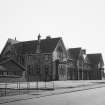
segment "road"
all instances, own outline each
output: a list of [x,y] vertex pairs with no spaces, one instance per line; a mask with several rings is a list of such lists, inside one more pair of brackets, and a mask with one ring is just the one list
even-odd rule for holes
[[105,105],[105,87],[101,87],[103,88],[97,88],[88,90],[80,91],[69,93],[62,94],[49,96],[39,98],[35,98],[26,100],[17,101],[15,102],[5,103],[5,105]]

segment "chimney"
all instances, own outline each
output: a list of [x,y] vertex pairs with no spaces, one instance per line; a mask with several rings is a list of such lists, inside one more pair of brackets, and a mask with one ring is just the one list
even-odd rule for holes
[[39,32],[38,39],[39,43],[40,41],[41,36]]
[[51,36],[49,34],[46,38],[47,40],[51,39]]
[[38,38],[37,46],[36,53],[40,53],[40,41],[41,35],[39,33]]

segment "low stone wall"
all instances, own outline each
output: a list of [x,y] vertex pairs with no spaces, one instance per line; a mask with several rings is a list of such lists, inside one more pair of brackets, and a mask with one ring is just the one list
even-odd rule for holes
[[22,81],[20,82],[26,82],[26,80],[23,76],[19,78],[11,78],[7,77],[9,78],[1,77],[0,78],[0,83],[4,83],[9,82],[7,83],[11,82],[9,83],[14,82]]

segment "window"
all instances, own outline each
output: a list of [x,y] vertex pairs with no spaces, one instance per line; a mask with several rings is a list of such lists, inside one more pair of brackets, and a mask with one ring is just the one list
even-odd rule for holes
[[33,65],[28,65],[27,68],[27,73],[31,75],[34,74],[33,69]]
[[64,65],[60,65],[59,68],[59,72],[62,77],[63,75],[64,77],[65,73]]
[[3,72],[3,75],[8,75],[8,72]]
[[45,61],[48,61],[49,59],[49,55],[45,55]]
[[24,66],[25,64],[25,60],[24,56],[20,55],[18,55],[17,58],[18,63],[19,63]]
[[1,70],[0,75],[3,75],[3,72]]
[[40,64],[36,65],[36,68],[37,74],[40,74],[40,65],[38,65]]
[[63,58],[63,51],[61,47],[60,46],[57,50],[58,54],[58,58],[62,60]]
[[49,65],[45,65],[45,72],[48,73]]

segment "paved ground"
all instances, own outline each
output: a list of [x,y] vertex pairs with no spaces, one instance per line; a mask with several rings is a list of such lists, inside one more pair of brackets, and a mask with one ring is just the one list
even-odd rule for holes
[[73,88],[79,86],[77,87],[82,86],[92,85],[94,83],[95,85],[95,82],[85,81],[55,81],[53,82],[37,82],[39,83],[35,82],[31,82],[27,83],[28,82],[22,82],[18,84],[16,83],[6,83],[8,84],[2,83],[0,85],[0,96],[6,96],[17,95],[22,94],[20,95],[24,94],[36,92],[36,88],[38,87],[38,89],[42,89],[39,91],[44,92],[46,91],[40,91],[43,90],[47,90],[58,89],[69,88]]
[[54,86],[55,88],[56,89],[47,91],[43,90],[34,90],[31,92],[27,94],[21,95],[10,96],[4,97],[0,97],[0,104],[4,104],[18,101],[27,100],[37,98],[49,96],[62,94],[67,93],[75,92],[78,91],[87,90],[91,88],[96,88],[105,87],[105,81],[56,81],[54,84],[56,85]]
[[74,93],[69,93],[57,95],[47,96],[49,97],[34,98],[31,99],[18,101],[9,103],[5,103],[5,105],[105,105],[105,87],[101,88],[97,88],[88,90],[73,92]]

